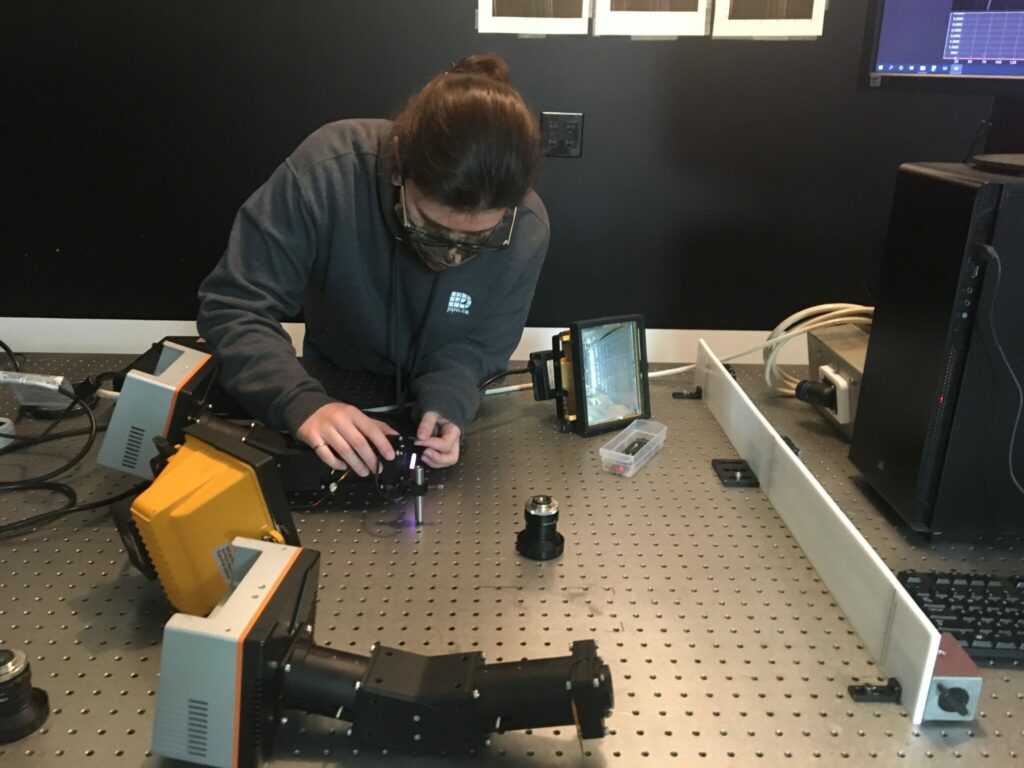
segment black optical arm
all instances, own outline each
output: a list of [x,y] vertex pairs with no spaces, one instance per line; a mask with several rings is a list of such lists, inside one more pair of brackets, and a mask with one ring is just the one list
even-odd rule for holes
[[484,747],[491,732],[575,724],[583,738],[602,738],[605,720],[614,704],[610,668],[599,658],[594,641],[573,642],[570,656],[486,665],[480,652],[428,657],[378,645],[368,658],[305,643],[296,644],[286,663],[278,703],[282,709],[295,709],[351,721],[352,735],[367,743],[419,754],[468,754]]

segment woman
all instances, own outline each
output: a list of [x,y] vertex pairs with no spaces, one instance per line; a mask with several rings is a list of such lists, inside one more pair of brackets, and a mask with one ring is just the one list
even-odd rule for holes
[[423,461],[434,468],[457,463],[461,433],[479,409],[478,381],[504,368],[520,337],[550,238],[547,211],[531,187],[539,163],[539,137],[535,117],[509,82],[507,64],[494,54],[466,57],[415,94],[395,120],[343,120],[322,127],[306,139],[238,211],[224,256],[200,287],[199,331],[213,346],[222,364],[221,382],[257,419],[290,431],[313,448],[326,464],[365,476],[394,455],[386,436],[394,431],[350,404],[334,401],[297,360],[280,320],[303,310],[306,326],[305,354],[323,356],[341,368],[394,374],[399,405],[410,397],[418,444],[424,445]]

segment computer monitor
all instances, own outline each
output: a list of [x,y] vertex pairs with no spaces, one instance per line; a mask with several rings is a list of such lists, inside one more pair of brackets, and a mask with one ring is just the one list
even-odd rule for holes
[[1000,81],[1010,87],[1009,93],[1024,93],[1024,0],[880,0],[871,75],[874,83],[889,78],[958,79],[975,81]]

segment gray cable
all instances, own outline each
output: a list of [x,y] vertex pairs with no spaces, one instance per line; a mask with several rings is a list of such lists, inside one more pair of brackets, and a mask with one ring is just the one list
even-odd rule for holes
[[1024,390],[1011,365],[996,332],[995,316],[996,312],[996,301],[1001,280],[1002,268],[1000,259],[995,250],[991,249],[988,254],[997,267],[995,284],[993,288],[992,307],[989,318],[992,337],[998,351],[1017,390],[1019,401],[1017,413],[1011,435],[1008,454],[1008,464],[1010,479],[1020,492],[1024,495],[1024,488],[1015,475],[1013,463],[1014,446],[1021,419],[1021,415],[1024,410]]

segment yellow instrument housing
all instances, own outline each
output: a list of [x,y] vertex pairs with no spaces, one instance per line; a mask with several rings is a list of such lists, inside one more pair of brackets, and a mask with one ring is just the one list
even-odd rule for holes
[[179,612],[206,616],[228,591],[231,556],[230,542],[238,536],[286,543],[270,511],[254,467],[192,435],[186,435],[184,442],[170,458],[150,487],[136,498],[130,511],[170,602]]

